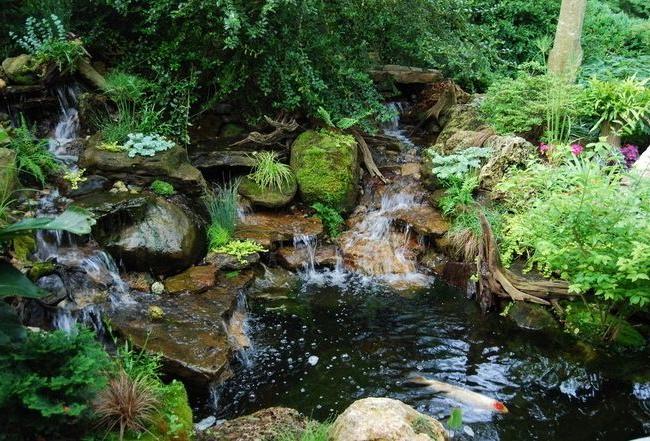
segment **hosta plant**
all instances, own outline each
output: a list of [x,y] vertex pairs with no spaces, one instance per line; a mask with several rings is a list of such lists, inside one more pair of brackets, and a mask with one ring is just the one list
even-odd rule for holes
[[151,157],[157,153],[171,149],[175,144],[171,141],[167,140],[165,137],[155,134],[146,135],[141,133],[128,134],[128,139],[124,146],[126,148],[128,156],[132,158],[138,155]]

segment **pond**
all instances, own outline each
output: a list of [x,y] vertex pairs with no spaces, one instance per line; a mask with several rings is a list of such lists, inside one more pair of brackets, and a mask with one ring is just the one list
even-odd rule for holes
[[[599,354],[561,333],[552,335],[519,329],[507,319],[494,314],[483,315],[476,304],[461,293],[439,282],[406,297],[353,276],[334,281],[321,277],[317,283],[303,282],[287,296],[250,299],[250,331],[255,347],[233,377],[220,388],[207,405],[216,405],[218,418],[230,418],[272,406],[288,406],[319,420],[333,418],[355,400],[369,396],[397,398],[440,420],[446,420],[454,407],[462,407],[464,429],[454,439],[495,440],[628,440],[650,433],[650,367],[647,353],[623,356]],[[500,415],[473,409],[424,389],[408,387],[402,384],[409,374],[414,373],[461,386],[505,402],[511,413]]]

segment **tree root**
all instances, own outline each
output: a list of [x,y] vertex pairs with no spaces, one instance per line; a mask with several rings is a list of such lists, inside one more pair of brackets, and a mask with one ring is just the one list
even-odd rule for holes
[[372,177],[377,177],[385,184],[388,182],[376,165],[373,158],[370,150],[362,135],[358,131],[354,130],[352,132],[357,142],[362,154],[364,163],[368,171]]
[[268,124],[275,128],[271,133],[265,134],[255,131],[251,132],[247,137],[237,142],[231,144],[231,146],[237,146],[251,143],[263,145],[271,145],[275,144],[289,133],[294,132],[299,126],[295,119],[288,120],[285,116],[280,120],[274,120],[265,115],[264,117]]

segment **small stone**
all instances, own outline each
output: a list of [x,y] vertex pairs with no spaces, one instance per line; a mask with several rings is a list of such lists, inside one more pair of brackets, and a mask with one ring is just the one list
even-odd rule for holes
[[151,292],[154,294],[159,295],[163,293],[165,288],[162,282],[154,282],[151,286]]
[[211,415],[203,419],[194,425],[196,431],[201,432],[206,430],[215,425],[217,421],[216,417]]
[[122,181],[117,181],[113,184],[113,188],[109,191],[112,193],[129,192],[129,190],[125,183]]
[[307,361],[309,365],[314,366],[318,363],[320,357],[313,355],[309,357]]
[[157,306],[150,306],[148,309],[148,313],[149,317],[153,320],[162,320],[164,317],[164,312],[161,307]]

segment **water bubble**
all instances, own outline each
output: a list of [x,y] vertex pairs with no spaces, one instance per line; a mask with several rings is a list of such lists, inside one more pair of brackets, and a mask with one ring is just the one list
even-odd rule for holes
[[309,357],[307,361],[311,366],[315,366],[318,362],[320,357],[313,355]]

